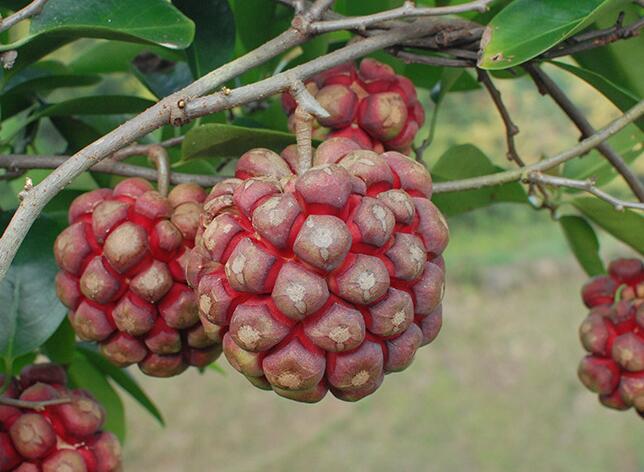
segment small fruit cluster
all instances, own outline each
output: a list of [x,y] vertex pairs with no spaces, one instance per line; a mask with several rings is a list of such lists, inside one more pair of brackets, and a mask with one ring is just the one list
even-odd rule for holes
[[609,275],[595,277],[585,284],[582,291],[583,302],[591,311],[580,327],[580,337],[584,348],[590,353],[581,362],[579,368],[579,377],[586,387],[599,395],[600,402],[608,407],[623,410],[633,407],[644,418],[644,263],[637,259],[618,259],[609,264]]
[[178,185],[166,198],[152,189],[151,183],[132,177],[121,182],[113,189],[100,189],[78,196],[69,208],[69,226],[57,238],[54,249],[57,262],[61,269],[56,278],[56,287],[59,298],[70,310],[69,319],[80,339],[100,343],[101,353],[117,365],[123,367],[137,363],[143,372],[153,376],[166,377],[180,374],[189,366],[203,367],[217,358],[221,351],[218,340],[209,338],[200,323],[195,297],[185,280],[185,259],[188,250],[193,246],[205,191],[195,184]]
[[[23,408],[0,402],[0,472],[10,471],[19,472],[114,472],[121,470],[121,457],[119,440],[111,433],[101,431],[105,416],[104,410],[88,392],[76,389],[68,389],[66,372],[62,367],[52,364],[36,364],[24,368],[17,379],[11,381],[1,398],[18,400],[25,403],[39,403],[60,400],[60,403],[38,408]],[[0,376],[0,386],[5,381]]]
[[[358,70],[350,63],[335,67],[318,75],[306,84],[308,90],[328,113],[330,117],[318,119],[318,128],[313,135],[320,140],[329,137],[345,137],[356,141],[362,148],[381,152],[386,149],[408,153],[415,136],[425,120],[424,110],[417,98],[415,87],[411,81],[404,76],[396,75],[392,68],[373,59],[362,59]],[[287,92],[282,97],[283,106],[292,121],[297,104],[293,97]]]
[[386,373],[399,372],[411,364],[417,348],[434,340],[442,324],[441,303],[444,287],[444,264],[441,255],[448,242],[448,226],[437,208],[431,203],[432,184],[430,175],[420,164],[397,152],[378,153],[362,149],[348,138],[331,138],[315,150],[314,167],[300,175],[294,175],[296,151],[292,145],[280,155],[266,149],[253,149],[239,158],[235,178],[218,183],[205,201],[203,220],[188,265],[188,281],[196,289],[203,323],[223,336],[223,350],[230,363],[257,387],[272,390],[285,397],[306,402],[320,401],[329,389],[338,398],[355,402],[378,389]]

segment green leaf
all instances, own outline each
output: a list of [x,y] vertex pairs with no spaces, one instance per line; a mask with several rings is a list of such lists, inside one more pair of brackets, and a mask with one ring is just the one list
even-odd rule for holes
[[215,362],[211,364],[207,367],[207,368],[216,372],[220,374],[225,376],[226,375],[226,371],[217,363]]
[[477,65],[484,69],[502,69],[515,66],[535,57],[586,27],[603,15],[627,3],[627,0],[579,0],[572,2],[557,0],[515,0],[496,15],[487,26],[482,42],[483,53]]
[[[613,166],[597,151],[593,150],[586,156],[580,159],[574,159],[565,163],[563,173],[564,177],[583,180],[590,178],[596,179],[596,186],[601,186],[605,185],[619,175]],[[636,159],[642,155],[642,151],[643,133],[636,126],[631,124],[626,127],[619,133],[607,141],[623,158],[627,164],[634,163]],[[580,192],[578,190],[570,189],[565,190],[572,193]]]
[[251,128],[215,123],[198,126],[188,132],[182,144],[182,159],[188,159],[197,157],[218,158],[234,158],[239,157],[248,150],[258,147],[263,147],[279,152],[288,145],[295,143],[295,138],[292,134],[264,129]]
[[156,97],[161,98],[165,97],[183,88],[192,82],[192,74],[188,65],[184,62],[179,62],[174,64],[170,64],[168,68],[162,68],[158,70],[148,72],[141,68],[134,65],[133,66],[136,75],[139,79]]
[[594,230],[585,218],[574,215],[567,215],[561,217],[559,221],[566,238],[575,256],[587,275],[593,276],[605,273],[605,269],[599,253],[599,242]]
[[[66,310],[57,298],[54,287],[54,280],[57,270],[52,249],[54,241],[59,229],[55,222],[48,218],[41,216],[33,225],[18,252],[7,275],[0,283],[0,343],[0,353],[6,365],[11,365],[14,359],[38,348],[55,332],[65,315]],[[0,218],[0,228],[5,228],[12,214],[5,213]]]
[[108,376],[128,393],[154,417],[158,420],[161,425],[165,425],[164,419],[157,407],[128,372],[115,366],[94,350],[84,345],[79,345],[78,348],[95,367],[104,374]]
[[125,416],[123,404],[119,396],[107,379],[106,375],[102,372],[81,352],[77,351],[68,369],[68,372],[71,384],[75,387],[84,389],[90,392],[95,398],[106,410],[106,420],[103,429],[112,432],[123,442],[125,438]]
[[97,95],[77,98],[46,106],[31,118],[33,120],[43,117],[65,116],[72,115],[94,115],[117,114],[132,114],[139,113],[156,103],[150,100],[134,96],[122,95]]
[[[552,63],[565,70],[577,76],[591,85],[600,92],[624,113],[634,106],[639,102],[637,95],[633,92],[612,82],[603,76],[595,72],[568,64],[556,61],[552,61]],[[635,122],[640,129],[644,131],[644,118],[641,118]]]
[[82,37],[111,39],[160,45],[172,49],[183,49],[189,46],[192,41],[194,33],[194,24],[168,2],[160,0],[82,0],[55,0],[46,3],[41,13],[33,18],[29,34],[15,42],[0,46],[0,51],[17,50],[18,59],[13,69],[19,69],[67,43]]
[[[227,0],[174,0],[173,2],[180,11],[188,17],[192,19],[196,26],[195,38],[192,44],[186,51],[193,77],[196,79],[224,64],[232,57],[235,44],[235,18]],[[256,28],[261,29],[257,24]]]
[[641,254],[644,254],[644,216],[634,211],[628,210],[618,211],[610,204],[602,200],[591,197],[578,197],[571,201],[573,205],[589,219],[604,229],[618,239],[630,246]]
[[[496,203],[505,202],[526,203],[527,199],[525,191],[519,183],[514,182],[497,186],[459,192],[434,194],[432,200],[446,216],[452,216]],[[436,182],[443,182],[492,174],[504,170],[492,164],[485,154],[475,146],[470,144],[455,146],[447,150],[432,169],[432,176]]]
[[65,319],[54,333],[45,343],[43,347],[44,354],[53,362],[61,364],[70,364],[73,360],[76,348],[75,333],[68,320]]
[[272,38],[272,28],[261,27],[264,25],[271,24],[274,17],[277,5],[273,0],[235,0],[234,7],[235,22],[237,27],[237,34],[242,44],[246,50],[252,50]]

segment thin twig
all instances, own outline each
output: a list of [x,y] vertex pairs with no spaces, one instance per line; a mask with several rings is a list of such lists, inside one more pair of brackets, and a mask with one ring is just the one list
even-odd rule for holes
[[356,29],[363,30],[370,26],[376,25],[385,21],[424,16],[440,16],[473,11],[483,12],[487,10],[487,6],[493,0],[477,0],[459,5],[439,7],[416,7],[415,2],[407,0],[401,7],[385,11],[363,16],[351,17],[335,20],[325,20],[312,23],[309,27],[311,31],[319,34],[332,31],[351,29]]
[[[558,105],[571,120],[581,132],[582,137],[586,138],[596,132],[582,113],[572,102],[561,88],[537,65],[531,63],[523,65],[530,75],[542,94],[548,93]],[[644,202],[644,185],[631,170],[618,153],[607,143],[602,143],[596,148],[611,164],[624,179],[640,202]]]
[[168,195],[170,183],[170,169],[168,152],[165,148],[159,145],[152,145],[148,151],[148,160],[154,164],[158,174],[157,183],[158,192],[164,197]]
[[39,14],[42,10],[47,0],[34,0],[28,5],[22,9],[7,17],[1,20],[0,25],[0,33],[5,31],[9,29],[18,23],[35,15]]
[[[58,167],[70,158],[70,156],[19,155],[0,155],[0,168],[5,168],[11,170],[50,169],[54,169]],[[151,181],[156,181],[158,177],[158,173],[155,169],[122,163],[110,159],[106,159],[91,166],[91,171],[126,177],[139,177]],[[169,176],[171,184],[175,185],[183,183],[195,183],[203,187],[211,187],[228,176],[213,176],[189,174],[188,173],[170,172]]]
[[113,154],[110,159],[118,161],[137,155],[147,155],[152,146],[161,146],[165,148],[174,147],[184,142],[185,136],[179,136],[162,141],[158,143],[146,144],[134,144],[121,149]]
[[532,172],[526,177],[526,182],[537,184],[544,184],[557,187],[565,187],[582,190],[592,194],[601,199],[609,203],[618,211],[622,211],[626,208],[630,208],[644,211],[644,203],[634,202],[630,202],[619,199],[601,190],[596,187],[596,181],[592,179],[578,180],[543,174],[539,172]]
[[489,175],[459,180],[435,183],[432,188],[434,193],[452,192],[475,189],[490,186],[499,185],[524,179],[531,172],[541,172],[555,167],[569,160],[582,155],[594,148],[607,139],[620,131],[629,124],[636,120],[644,114],[644,99],[638,104],[603,128],[566,151],[523,168],[510,170]]
[[290,93],[296,101],[299,107],[308,113],[318,118],[326,119],[330,117],[329,112],[325,109],[322,106],[309,91],[301,80],[294,80],[290,88]]
[[437,56],[430,56],[411,53],[393,48],[391,48],[386,51],[396,57],[397,57],[407,64],[413,63],[441,67],[475,67],[475,61],[470,61],[459,59],[449,58]]
[[314,118],[306,109],[298,105],[294,113],[295,135],[296,133],[298,160],[298,166],[297,173],[300,175],[310,169],[312,165],[313,150],[312,145],[312,131]]
[[0,404],[13,407],[26,409],[30,409],[38,411],[43,411],[46,407],[70,403],[71,399],[67,397],[49,400],[39,401],[28,401],[16,399],[5,397],[0,397]]

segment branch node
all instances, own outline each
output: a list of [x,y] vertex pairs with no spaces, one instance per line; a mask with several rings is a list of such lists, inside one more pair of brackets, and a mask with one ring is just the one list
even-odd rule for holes
[[299,107],[304,111],[318,118],[326,119],[330,117],[329,113],[315,98],[301,80],[296,79],[291,82],[290,90]]
[[10,51],[3,52],[0,56],[0,61],[3,68],[7,70],[12,69],[18,56],[18,52],[14,50],[8,50]]

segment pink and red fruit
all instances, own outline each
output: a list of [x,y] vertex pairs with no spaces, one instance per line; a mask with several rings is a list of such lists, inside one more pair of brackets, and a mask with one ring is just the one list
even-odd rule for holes
[[402,371],[412,362],[417,349],[435,339],[442,323],[441,303],[444,285],[444,266],[441,255],[448,242],[448,225],[430,200],[433,182],[423,166],[395,151],[382,154],[356,148],[353,142],[335,137],[322,144],[315,153],[313,168],[296,177],[291,160],[264,149],[252,150],[240,157],[235,177],[217,184],[205,202],[202,222],[188,263],[187,278],[196,291],[204,330],[217,332],[223,339],[223,350],[230,364],[259,388],[271,390],[287,398],[305,402],[318,402],[330,390],[336,397],[353,402],[374,392],[381,384],[386,373]]
[[644,263],[637,259],[617,259],[609,265],[608,275],[595,277],[586,283],[582,290],[582,299],[590,311],[580,328],[580,337],[583,347],[590,353],[581,361],[578,372],[580,380],[589,389],[598,394],[602,404],[611,408],[623,410],[633,407],[640,415],[644,415]]
[[151,376],[166,377],[180,374],[189,366],[203,367],[216,359],[221,351],[220,340],[214,333],[212,338],[190,336],[200,325],[196,299],[185,280],[185,263],[188,250],[193,247],[206,192],[195,184],[183,184],[174,188],[165,199],[146,181],[132,177],[121,182],[113,189],[99,189],[80,196],[70,205],[69,216],[70,225],[57,237],[54,249],[57,262],[61,270],[55,279],[58,297],[69,309],[69,319],[77,334],[82,340],[98,342],[104,356],[121,368],[136,363],[143,372]]
[[17,380],[1,397],[26,402],[41,402],[49,400],[70,400],[63,403],[36,408],[26,408],[0,405],[0,472],[10,471],[27,472],[116,472],[121,470],[121,454],[119,441],[112,433],[101,431],[105,418],[105,412],[98,402],[86,391],[68,388],[66,371],[56,364],[36,364],[24,367]]
[[[381,152],[386,149],[408,153],[415,136],[425,121],[424,111],[417,97],[413,83],[405,77],[396,75],[392,68],[373,59],[368,58],[361,61],[358,71],[351,63],[336,67],[316,76],[307,83],[307,87],[317,100],[330,113],[328,118],[318,120],[320,126],[328,129],[327,134],[329,138],[338,137],[348,138],[356,142],[361,148]],[[282,104],[287,114],[292,117],[297,105],[292,96],[287,92],[282,95]],[[316,126],[315,137],[322,138],[326,136]]]

